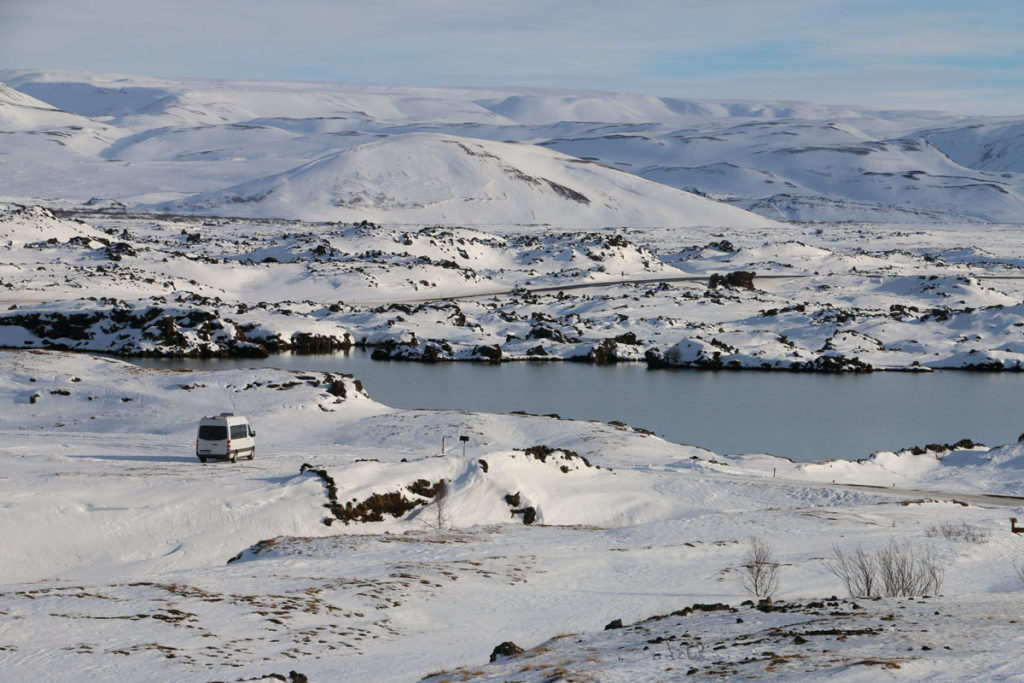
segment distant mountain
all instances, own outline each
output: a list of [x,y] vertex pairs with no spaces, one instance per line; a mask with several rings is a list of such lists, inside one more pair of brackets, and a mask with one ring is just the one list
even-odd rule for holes
[[[94,198],[117,200],[135,208],[167,207],[182,211],[310,218],[371,217],[375,220],[452,221],[480,224],[520,221],[544,223],[572,218],[594,223],[672,224],[672,216],[703,215],[680,189],[774,219],[812,221],[934,222],[1019,222],[1024,212],[1024,118],[959,117],[934,112],[881,110],[790,102],[708,101],[617,93],[499,88],[430,88],[405,86],[173,79],[58,71],[0,71],[0,165],[6,198],[40,197],[78,204]],[[546,179],[586,196],[592,203],[574,202],[552,190]],[[458,152],[471,141],[498,160]],[[541,184],[520,180],[502,167],[515,169]]]
[[926,132],[923,136],[957,163],[970,168],[994,172],[1024,173],[1024,121],[1018,120],[1002,123],[977,124],[964,127]]
[[0,82],[0,132],[7,134],[0,141],[0,153],[14,149],[33,148],[46,150],[61,147],[76,153],[93,155],[105,148],[119,135],[107,125],[77,114],[62,110]]
[[81,117],[61,111],[46,103],[0,83],[0,126],[6,132],[37,129],[41,126],[51,125],[66,126],[78,123]]

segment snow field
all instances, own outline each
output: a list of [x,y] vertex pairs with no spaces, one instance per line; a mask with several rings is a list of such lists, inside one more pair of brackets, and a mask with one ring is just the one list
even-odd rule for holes
[[[321,372],[145,370],[111,358],[67,353],[257,355],[278,350],[330,350],[365,341],[387,357],[426,360],[580,359],[670,366],[832,370],[1020,369],[1024,357],[1019,120],[785,103],[708,102],[603,93],[182,80],[73,72],[0,72],[0,173],[5,179],[0,220],[0,598],[0,680],[249,680],[296,671],[315,681],[516,680],[830,679],[1008,679],[1018,676],[1024,553],[1008,518],[1024,518],[1024,446],[1015,444],[876,454],[864,460],[797,463],[763,454],[725,456],[618,425],[528,415],[391,409],[367,396],[356,378]],[[895,599],[849,598],[829,565],[836,549],[875,551],[905,543],[942,568],[941,595]],[[246,414],[257,428],[257,455],[252,462],[200,464],[192,452],[197,420],[223,411]],[[752,536],[769,544],[782,581],[771,605],[743,605],[742,564]],[[709,286],[710,277],[752,271],[754,288]],[[488,654],[506,640],[527,651],[488,664]]]
[[[1007,671],[1012,649],[994,647],[994,640],[1015,632],[1006,608],[1021,601],[1021,584],[1013,569],[1022,552],[1006,518],[1023,512],[1015,501],[961,505],[956,494],[921,495],[902,487],[950,487],[976,496],[996,477],[981,472],[1012,472],[1018,448],[955,452],[943,458],[892,454],[847,466],[843,483],[873,483],[875,467],[902,474],[901,488],[882,490],[816,483],[826,465],[800,465],[768,456],[721,456],[621,427],[532,416],[390,410],[351,390],[344,399],[325,392],[323,374],[260,370],[193,372],[143,370],[118,361],[57,352],[4,352],[3,477],[0,608],[11,625],[0,637],[0,662],[6,675],[63,679],[70,669],[88,681],[116,677],[192,680],[299,670],[315,680],[333,680],[341,670],[353,680],[407,680],[472,664],[473,677],[520,675],[537,681],[555,665],[608,680],[656,680],[664,665],[683,666],[632,646],[628,629],[597,635],[614,618],[630,624],[696,603],[741,603],[740,564],[752,535],[768,541],[782,566],[779,598],[806,602],[844,593],[825,565],[833,546],[879,548],[893,539],[928,545],[946,568],[942,595],[927,603],[980,631],[969,640],[952,627],[930,626],[917,602],[862,602],[854,628],[893,628],[893,636],[828,639],[829,654],[799,648],[799,668],[775,663],[780,673],[806,671],[837,680],[866,680],[854,658],[888,658],[912,677]],[[439,530],[435,502],[382,522],[323,525],[327,486],[315,474],[298,472],[303,462],[325,470],[335,481],[341,503],[395,490],[415,499],[406,487],[420,479],[450,481]],[[257,431],[257,458],[251,462],[200,465],[191,452],[195,420],[223,408],[249,416]],[[737,664],[743,657],[711,657],[713,643],[767,632],[798,616],[749,613],[741,627],[712,613],[700,625],[705,655],[685,665],[770,675],[770,660]],[[568,633],[517,664],[485,665],[491,648],[508,639],[528,648]],[[937,531],[943,524],[975,528],[981,541],[947,538]],[[528,527],[504,497],[515,493],[538,514]],[[952,646],[942,658],[909,656],[898,649]],[[554,449],[541,460],[523,449],[542,444]],[[457,434],[471,435],[463,458]],[[439,456],[441,435],[448,435],[448,455]],[[621,660],[611,654],[623,647],[630,653]],[[540,656],[545,665],[523,669]]]
[[[48,346],[109,353],[173,355],[247,355],[312,346],[321,352],[365,341],[391,358],[457,360],[585,359],[595,363],[620,361],[698,367],[840,370],[959,368],[1015,369],[1024,359],[1020,249],[1013,225],[967,232],[975,247],[961,248],[957,231],[935,227],[904,231],[887,226],[789,226],[779,230],[632,229],[555,233],[507,226],[499,231],[423,226],[338,225],[291,222],[158,220],[90,214],[97,224],[59,217],[45,209],[8,205],[0,215],[1,289],[0,344],[10,348]],[[712,274],[752,272],[754,289],[708,286]]]

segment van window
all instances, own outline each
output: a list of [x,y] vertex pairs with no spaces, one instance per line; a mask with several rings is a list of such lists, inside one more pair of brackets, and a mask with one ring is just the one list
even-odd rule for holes
[[223,425],[202,425],[199,427],[198,438],[202,440],[213,441],[221,441],[227,439],[227,428]]
[[247,425],[243,424],[238,425],[232,425],[230,429],[231,439],[242,439],[248,437],[248,432]]

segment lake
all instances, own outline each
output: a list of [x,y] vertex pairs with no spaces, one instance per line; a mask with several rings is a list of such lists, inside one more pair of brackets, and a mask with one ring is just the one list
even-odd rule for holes
[[565,418],[619,421],[652,431],[672,441],[705,447],[718,453],[771,453],[804,462],[833,458],[860,459],[876,451],[970,439],[992,446],[1016,441],[1024,428],[1021,406],[1024,373],[982,373],[947,371],[928,373],[875,373],[864,375],[830,375],[743,371],[648,370],[642,363],[601,366],[566,362],[466,363],[426,364],[371,360],[369,352],[357,348],[346,354],[316,355],[278,354],[265,359],[130,359],[147,367],[182,367],[208,370],[243,367],[270,367],[352,373],[361,380],[372,399],[396,408],[455,409],[492,412],[556,413]]

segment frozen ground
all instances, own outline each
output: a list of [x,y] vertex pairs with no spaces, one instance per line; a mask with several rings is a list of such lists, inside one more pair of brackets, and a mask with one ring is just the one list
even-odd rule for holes
[[[814,675],[833,679],[1004,677],[1014,672],[1024,588],[1014,568],[1024,560],[1023,540],[1010,532],[1009,517],[1022,514],[1022,500],[985,498],[978,493],[1020,494],[1024,447],[878,456],[862,463],[797,464],[767,456],[725,457],[618,426],[528,416],[393,410],[371,401],[352,378],[275,370],[194,372],[141,369],[115,360],[57,352],[2,352],[0,559],[0,670],[5,680],[246,680],[294,671],[316,680],[413,680],[441,672],[434,680],[664,680],[690,671],[729,678]],[[849,600],[839,580],[825,568],[833,547],[879,549],[892,539],[929,549],[945,568],[940,595],[916,600]],[[192,451],[196,418],[226,409],[250,416],[260,442],[253,462],[199,464]],[[745,607],[740,566],[752,535],[770,542],[782,568],[775,612]],[[523,655],[488,663],[493,648],[508,640],[527,650]],[[726,603],[739,611],[695,611],[651,621],[694,604]],[[469,435],[465,457],[458,445],[439,455],[443,435],[450,445]],[[431,488],[443,478],[449,483],[440,507]],[[395,517],[385,511],[402,499],[414,505]],[[603,631],[615,619],[626,628]],[[882,484],[881,490],[848,485]]]
[[[968,117],[782,102],[710,102],[610,93],[186,80],[75,72],[0,71],[0,171],[5,179],[0,216],[0,304],[18,306],[0,316],[0,347],[51,347],[130,354],[251,356],[282,350],[327,351],[358,343],[374,345],[380,357],[423,361],[569,359],[592,362],[643,361],[654,367],[742,368],[840,372],[942,368],[1019,369],[1024,358],[1020,216],[1024,207],[1019,118]],[[712,276],[735,277],[712,288]]]
[[[360,342],[373,346],[381,357],[424,361],[573,359],[594,363],[633,361],[662,366],[856,372],[874,369],[925,370],[932,368],[1019,369],[1024,358],[1024,262],[1018,226],[779,225],[768,228],[625,228],[558,232],[523,226],[476,228],[321,223],[83,214],[60,218],[42,207],[0,205],[0,304],[0,346],[12,348],[53,347],[122,354],[248,356],[283,350],[329,351]],[[753,272],[752,281],[711,286],[711,277]]]

